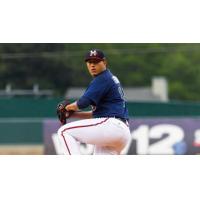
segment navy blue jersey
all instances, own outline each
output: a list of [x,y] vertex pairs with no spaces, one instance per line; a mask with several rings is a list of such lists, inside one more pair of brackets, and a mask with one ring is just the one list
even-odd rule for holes
[[121,118],[128,119],[128,112],[126,104],[124,97],[124,93],[118,78],[111,73],[110,70],[107,69],[101,73],[94,78],[88,87],[83,95],[77,102],[78,108],[82,109],[91,105],[93,106],[93,116],[94,118],[101,117],[117,117]]

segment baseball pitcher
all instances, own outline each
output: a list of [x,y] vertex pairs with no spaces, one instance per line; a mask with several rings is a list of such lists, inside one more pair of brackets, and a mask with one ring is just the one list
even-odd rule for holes
[[[93,79],[81,98],[71,104],[65,101],[60,103],[57,108],[59,118],[63,126],[59,127],[58,133],[59,139],[63,149],[63,153],[69,155],[80,154],[79,143],[94,144],[94,154],[109,155],[119,155],[131,138],[128,120],[128,112],[122,87],[117,77],[113,75],[107,67],[107,61],[103,51],[96,49],[92,49],[85,55],[85,61],[89,72],[93,78]],[[80,120],[66,124],[66,118],[70,117],[80,118]],[[83,109],[88,107],[91,106],[92,110],[87,112],[81,111]]]

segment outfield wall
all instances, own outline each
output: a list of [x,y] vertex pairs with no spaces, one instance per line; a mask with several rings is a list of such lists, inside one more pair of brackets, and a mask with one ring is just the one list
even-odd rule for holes
[[[52,98],[48,99],[46,98],[42,99],[32,98],[11,98],[9,99],[0,99],[0,118],[55,118],[56,114],[55,110],[56,106],[63,98]],[[154,116],[152,117],[161,116],[200,116],[200,103],[172,102],[167,103],[153,102],[128,102],[129,113],[131,117],[145,117]]]
[[[62,98],[44,99],[22,98],[12,98],[10,99],[0,99],[0,145],[43,145],[45,142],[45,136],[44,136],[46,120],[51,120],[55,123],[58,123],[55,109],[58,102],[62,100]],[[139,126],[133,125],[140,119],[140,126],[144,122],[143,124],[151,128],[152,125],[145,120],[154,120],[154,123],[158,123],[158,119],[168,120],[172,120],[175,126],[181,120],[188,120],[187,123],[183,121],[182,125],[185,123],[186,128],[180,127],[184,129],[184,136],[186,133],[187,138],[191,138],[188,147],[191,146],[194,141],[195,140],[199,141],[199,131],[200,127],[198,127],[200,114],[200,104],[196,103],[186,103],[180,102],[160,103],[134,102],[129,102],[128,104],[129,112],[132,123],[133,123],[132,129],[138,130]],[[130,151],[135,154],[138,154],[137,148]],[[198,150],[196,151],[184,151],[191,153],[198,153]],[[189,134],[187,127],[193,127]],[[148,142],[152,143],[154,140],[152,137]],[[163,125],[167,121],[163,121]],[[49,152],[45,149],[46,153]],[[195,126],[191,126],[192,123]],[[136,140],[137,144],[139,142]],[[198,148],[198,144],[196,144]]]

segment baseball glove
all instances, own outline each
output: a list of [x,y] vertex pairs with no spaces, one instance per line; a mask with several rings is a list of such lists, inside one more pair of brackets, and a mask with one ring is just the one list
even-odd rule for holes
[[65,101],[60,102],[57,106],[56,110],[58,118],[60,121],[62,125],[66,124],[66,120],[72,115],[74,111],[67,111],[65,108],[66,106],[70,104],[71,103],[67,100],[63,100]]

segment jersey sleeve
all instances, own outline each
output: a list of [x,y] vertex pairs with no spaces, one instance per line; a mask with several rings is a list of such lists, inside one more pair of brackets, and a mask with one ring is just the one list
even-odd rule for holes
[[102,79],[97,79],[93,80],[83,95],[78,101],[77,104],[80,109],[82,109],[88,107],[89,105],[93,105],[96,106],[104,95],[106,94],[109,89],[109,81]]

